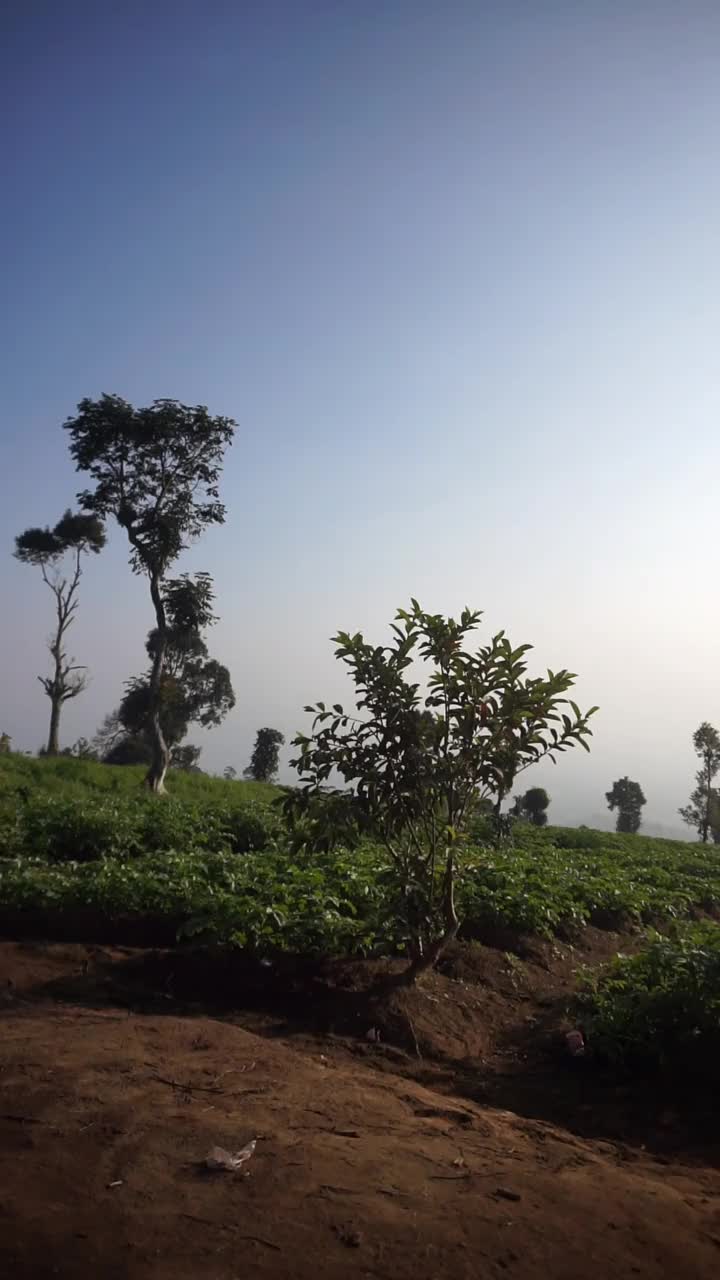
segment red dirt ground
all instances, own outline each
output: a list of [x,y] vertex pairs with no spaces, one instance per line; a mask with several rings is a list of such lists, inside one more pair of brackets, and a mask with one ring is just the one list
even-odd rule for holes
[[[685,1277],[711,1280],[720,1268],[720,1152],[706,1110],[690,1110],[654,1090],[592,1075],[564,1058],[558,1046],[577,965],[617,950],[618,936],[588,933],[578,947],[534,945],[519,958],[482,946],[458,948],[425,987],[381,1006],[368,1003],[358,991],[369,966],[336,966],[325,974],[270,975],[263,991],[226,958],[51,944],[0,943],[0,1276],[39,1280],[238,1280],[256,1276],[317,1280],[332,1277],[432,1280],[511,1276],[524,1280]],[[209,1173],[202,1163],[213,1144],[235,1149],[257,1137],[257,1150],[243,1173]]]

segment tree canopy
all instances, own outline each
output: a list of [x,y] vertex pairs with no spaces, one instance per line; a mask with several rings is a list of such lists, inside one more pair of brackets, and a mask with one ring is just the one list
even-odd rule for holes
[[511,812],[512,816],[524,819],[537,826],[543,826],[547,824],[547,812],[550,802],[550,798],[546,790],[540,787],[529,788],[522,796],[515,797],[514,807]]
[[276,777],[278,768],[280,746],[284,744],[285,739],[282,733],[275,729],[266,727],[258,730],[250,764],[245,771],[246,778],[261,782],[270,782]]
[[[168,613],[173,622],[168,631],[164,667],[160,688],[160,721],[172,767],[182,767],[179,762],[190,759],[189,752],[201,749],[181,745],[192,723],[207,728],[219,725],[235,704],[235,696],[228,667],[209,657],[207,646],[200,633],[187,627],[187,616],[176,613],[173,602],[168,604]],[[131,679],[126,684],[125,693],[116,711],[109,716],[98,734],[98,741],[104,749],[104,760],[109,763],[149,763],[152,757],[150,671]],[[149,632],[146,648],[152,660],[157,642],[157,632]],[[212,599],[211,591],[207,598],[208,606]],[[197,757],[190,762],[197,765]]]

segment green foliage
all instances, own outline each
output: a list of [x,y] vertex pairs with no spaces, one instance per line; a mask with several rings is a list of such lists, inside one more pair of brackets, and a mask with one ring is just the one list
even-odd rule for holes
[[627,775],[613,783],[612,790],[605,794],[609,810],[618,809],[616,824],[616,830],[621,833],[633,834],[639,831],[642,819],[641,809],[647,803],[639,783],[629,779]]
[[675,927],[667,938],[655,932],[637,956],[620,956],[599,976],[587,976],[587,1028],[594,1049],[616,1063],[631,1067],[671,1069],[685,1074],[698,1070],[715,1078],[720,1044],[720,925],[710,922]]
[[279,750],[285,740],[283,734],[276,729],[264,727],[257,731],[256,740],[249,767],[245,771],[244,777],[260,782],[270,782],[274,780],[277,774],[279,757]]
[[492,850],[469,850],[458,891],[465,918],[464,932],[482,936],[484,928],[500,926],[546,936],[588,923],[616,925],[624,921],[647,922],[684,916],[693,908],[713,909],[720,905],[720,860],[717,853],[683,842],[576,829],[540,828],[525,825],[516,827],[512,846],[501,846]]
[[[193,768],[197,763],[201,748],[179,745],[187,733],[190,723],[197,723],[206,728],[219,725],[236,702],[228,668],[208,656],[208,650],[198,628],[214,620],[210,608],[213,598],[212,582],[208,574],[199,574],[194,581],[187,575],[165,586],[165,608],[170,623],[164,640],[163,667],[159,682],[159,717],[163,738],[170,752],[170,764],[176,768]],[[109,764],[150,763],[152,757],[153,669],[143,676],[130,679],[119,707],[107,717],[96,738],[103,760]],[[155,661],[160,643],[158,629],[153,629],[149,634],[146,647],[150,658]]]
[[[366,839],[344,843],[341,812],[335,838],[321,851],[307,852],[314,839],[293,839],[283,820],[276,787],[177,772],[170,797],[159,805],[141,789],[142,767],[116,768],[80,758],[4,755],[0,760],[0,910],[11,906],[65,912],[82,907],[125,918],[144,913],[167,919],[171,927],[226,942],[248,938],[253,946],[338,953],[346,950],[395,952],[408,944],[412,920],[407,899],[400,895],[395,867],[384,845]],[[548,937],[588,922],[615,925],[624,920],[651,923],[720,907],[720,857],[715,846],[575,829],[517,825],[512,846],[462,842],[457,851],[457,908],[465,936],[483,938],[505,929]]]
[[173,797],[163,806],[154,805],[145,795],[129,798],[118,792],[110,798],[102,795],[81,796],[56,794],[34,794],[19,804],[13,824],[7,823],[6,833],[0,841],[0,854],[38,858],[52,862],[81,862],[111,858],[134,858],[149,852],[190,851],[206,850],[239,853],[265,848],[279,831],[279,821],[273,809],[247,800],[242,804],[226,807],[191,804]]
[[720,734],[707,722],[703,722],[693,736],[693,747],[701,762],[701,766],[696,775],[696,787],[691,795],[689,805],[679,809],[680,815],[686,823],[696,829],[703,843],[707,843],[712,827],[715,810],[716,794],[713,787],[713,780],[720,768]]
[[16,537],[15,557],[22,562],[46,569],[48,565],[55,564],[69,552],[98,554],[105,545],[106,538],[102,521],[94,514],[73,513],[67,509],[63,516],[52,529],[35,527],[29,528]]
[[305,866],[289,866],[285,857],[271,849],[239,858],[229,853],[186,852],[152,853],[131,861],[114,859],[54,866],[25,859],[0,866],[0,900],[5,908],[51,912],[61,915],[92,911],[109,919],[147,917],[171,921],[179,937],[221,941],[266,954],[281,951],[308,954],[345,954],[369,951],[392,943],[379,888],[348,853]]
[[224,450],[232,441],[236,424],[230,418],[212,417],[204,406],[191,407],[170,399],[155,400],[149,407],[136,409],[118,396],[104,394],[99,400],[83,399],[76,414],[63,424],[70,438],[70,452],[78,470],[87,474],[95,485],[78,496],[83,510],[106,518],[113,515],[129,535],[132,568],[139,573],[152,573],[162,580],[169,565],[207,526],[224,521],[224,506],[219,502],[218,485]]
[[198,762],[203,748],[188,743],[174,747],[171,752],[171,768],[190,772],[199,771],[200,766]]
[[[311,736],[299,735],[293,743],[300,751],[293,763],[300,773],[300,789],[288,796],[286,811],[310,822],[310,830],[326,844],[320,825],[324,812],[336,828],[339,818],[346,838],[373,837],[387,850],[394,877],[393,894],[406,926],[415,970],[431,963],[459,928],[454,893],[456,866],[480,802],[491,798],[497,811],[518,773],[545,756],[551,757],[579,743],[587,749],[591,711],[584,715],[565,695],[575,680],[570,672],[547,673],[547,678],[527,678],[524,656],[531,646],[512,647],[502,631],[474,653],[464,647],[482,615],[465,608],[459,620],[428,614],[413,599],[410,610],[399,610],[392,628],[393,640],[389,646],[373,646],[359,634],[337,633],[336,657],[348,666],[355,688],[356,714],[346,713],[340,704],[305,708],[314,716]],[[423,663],[428,673],[424,689],[407,675]],[[345,792],[328,785],[335,773],[346,786]]]
[[251,783],[228,784],[203,774],[177,771],[174,776],[174,795],[159,807],[141,789],[143,768],[110,766],[83,759],[64,757],[36,759],[12,755],[3,757],[0,767],[0,857],[38,857],[51,861],[90,860],[96,858],[136,858],[148,851],[197,850],[244,852],[266,848],[280,833],[283,826],[275,804],[277,793],[274,788]]

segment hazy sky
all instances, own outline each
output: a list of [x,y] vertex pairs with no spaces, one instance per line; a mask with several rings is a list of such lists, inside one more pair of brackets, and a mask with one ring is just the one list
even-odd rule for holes
[[[720,5],[710,0],[179,0],[5,0],[0,33],[3,429],[0,457],[0,589],[5,600],[0,725],[21,749],[37,748],[46,734],[49,705],[35,677],[46,670],[51,600],[37,573],[11,559],[14,535],[29,523],[55,522],[82,482],[69,465],[61,424],[81,397],[113,391],[138,404],[169,395],[237,418],[240,427],[224,473],[227,524],[199,543],[182,565],[214,573],[221,621],[209,636],[211,651],[231,667],[238,705],[221,729],[202,735],[206,768],[245,767],[257,727],[304,728],[303,703],[346,696],[349,687],[327,638],[340,626],[380,639],[395,608],[414,594],[432,612],[484,608],[486,627],[535,644],[537,665],[577,670],[579,703],[601,703],[592,756],[578,752],[525,777],[549,788],[555,821],[600,821],[611,780],[628,772],[647,792],[646,823],[676,828],[695,773],[690,734],[705,717],[720,724],[718,551],[720,262]],[[63,715],[63,741],[91,734],[144,661],[143,639],[153,619],[146,584],[130,574],[121,531],[113,529],[109,551],[87,568],[72,651],[92,668],[92,688]]]

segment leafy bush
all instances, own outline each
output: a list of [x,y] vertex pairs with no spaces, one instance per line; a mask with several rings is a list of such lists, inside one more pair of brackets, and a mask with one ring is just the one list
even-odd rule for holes
[[[88,861],[100,858],[133,857],[146,853],[174,850],[245,851],[264,849],[281,831],[281,820],[273,802],[277,793],[274,788],[252,783],[227,784],[223,780],[206,778],[206,786],[191,786],[194,775],[177,775],[184,780],[159,804],[141,788],[142,771],[71,759],[33,760],[10,756],[0,767],[0,856],[24,855],[54,861]],[[127,787],[127,774],[135,775],[135,787]]]
[[720,925],[709,922],[674,927],[668,938],[653,932],[646,947],[635,956],[620,956],[599,976],[587,976],[587,1030],[595,1050],[615,1063],[631,1067],[672,1069],[681,1072],[701,1070],[715,1075],[720,1044]]
[[720,857],[716,848],[638,836],[578,830],[541,829],[519,824],[512,845],[469,851],[458,891],[465,919],[465,933],[481,937],[486,925],[500,925],[548,936],[566,927],[592,922],[603,925],[628,921],[651,923],[655,920],[671,920],[688,914],[693,908],[714,909],[720,904]]
[[54,913],[59,917],[90,911],[110,920],[128,917],[162,918],[171,921],[181,937],[199,937],[249,948],[262,954],[275,951],[326,954],[362,952],[393,947],[392,923],[387,917],[384,897],[371,868],[343,851],[307,865],[289,866],[285,855],[274,850],[239,858],[233,854],[204,852],[149,854],[133,861],[107,860],[78,864],[50,865],[19,859],[0,863],[0,901],[5,909]]
[[20,808],[13,839],[26,855],[54,862],[86,862],[105,856],[127,856],[143,851],[138,836],[138,823],[129,806],[119,803],[116,799],[99,801],[90,797],[78,801],[73,797],[35,795]]

